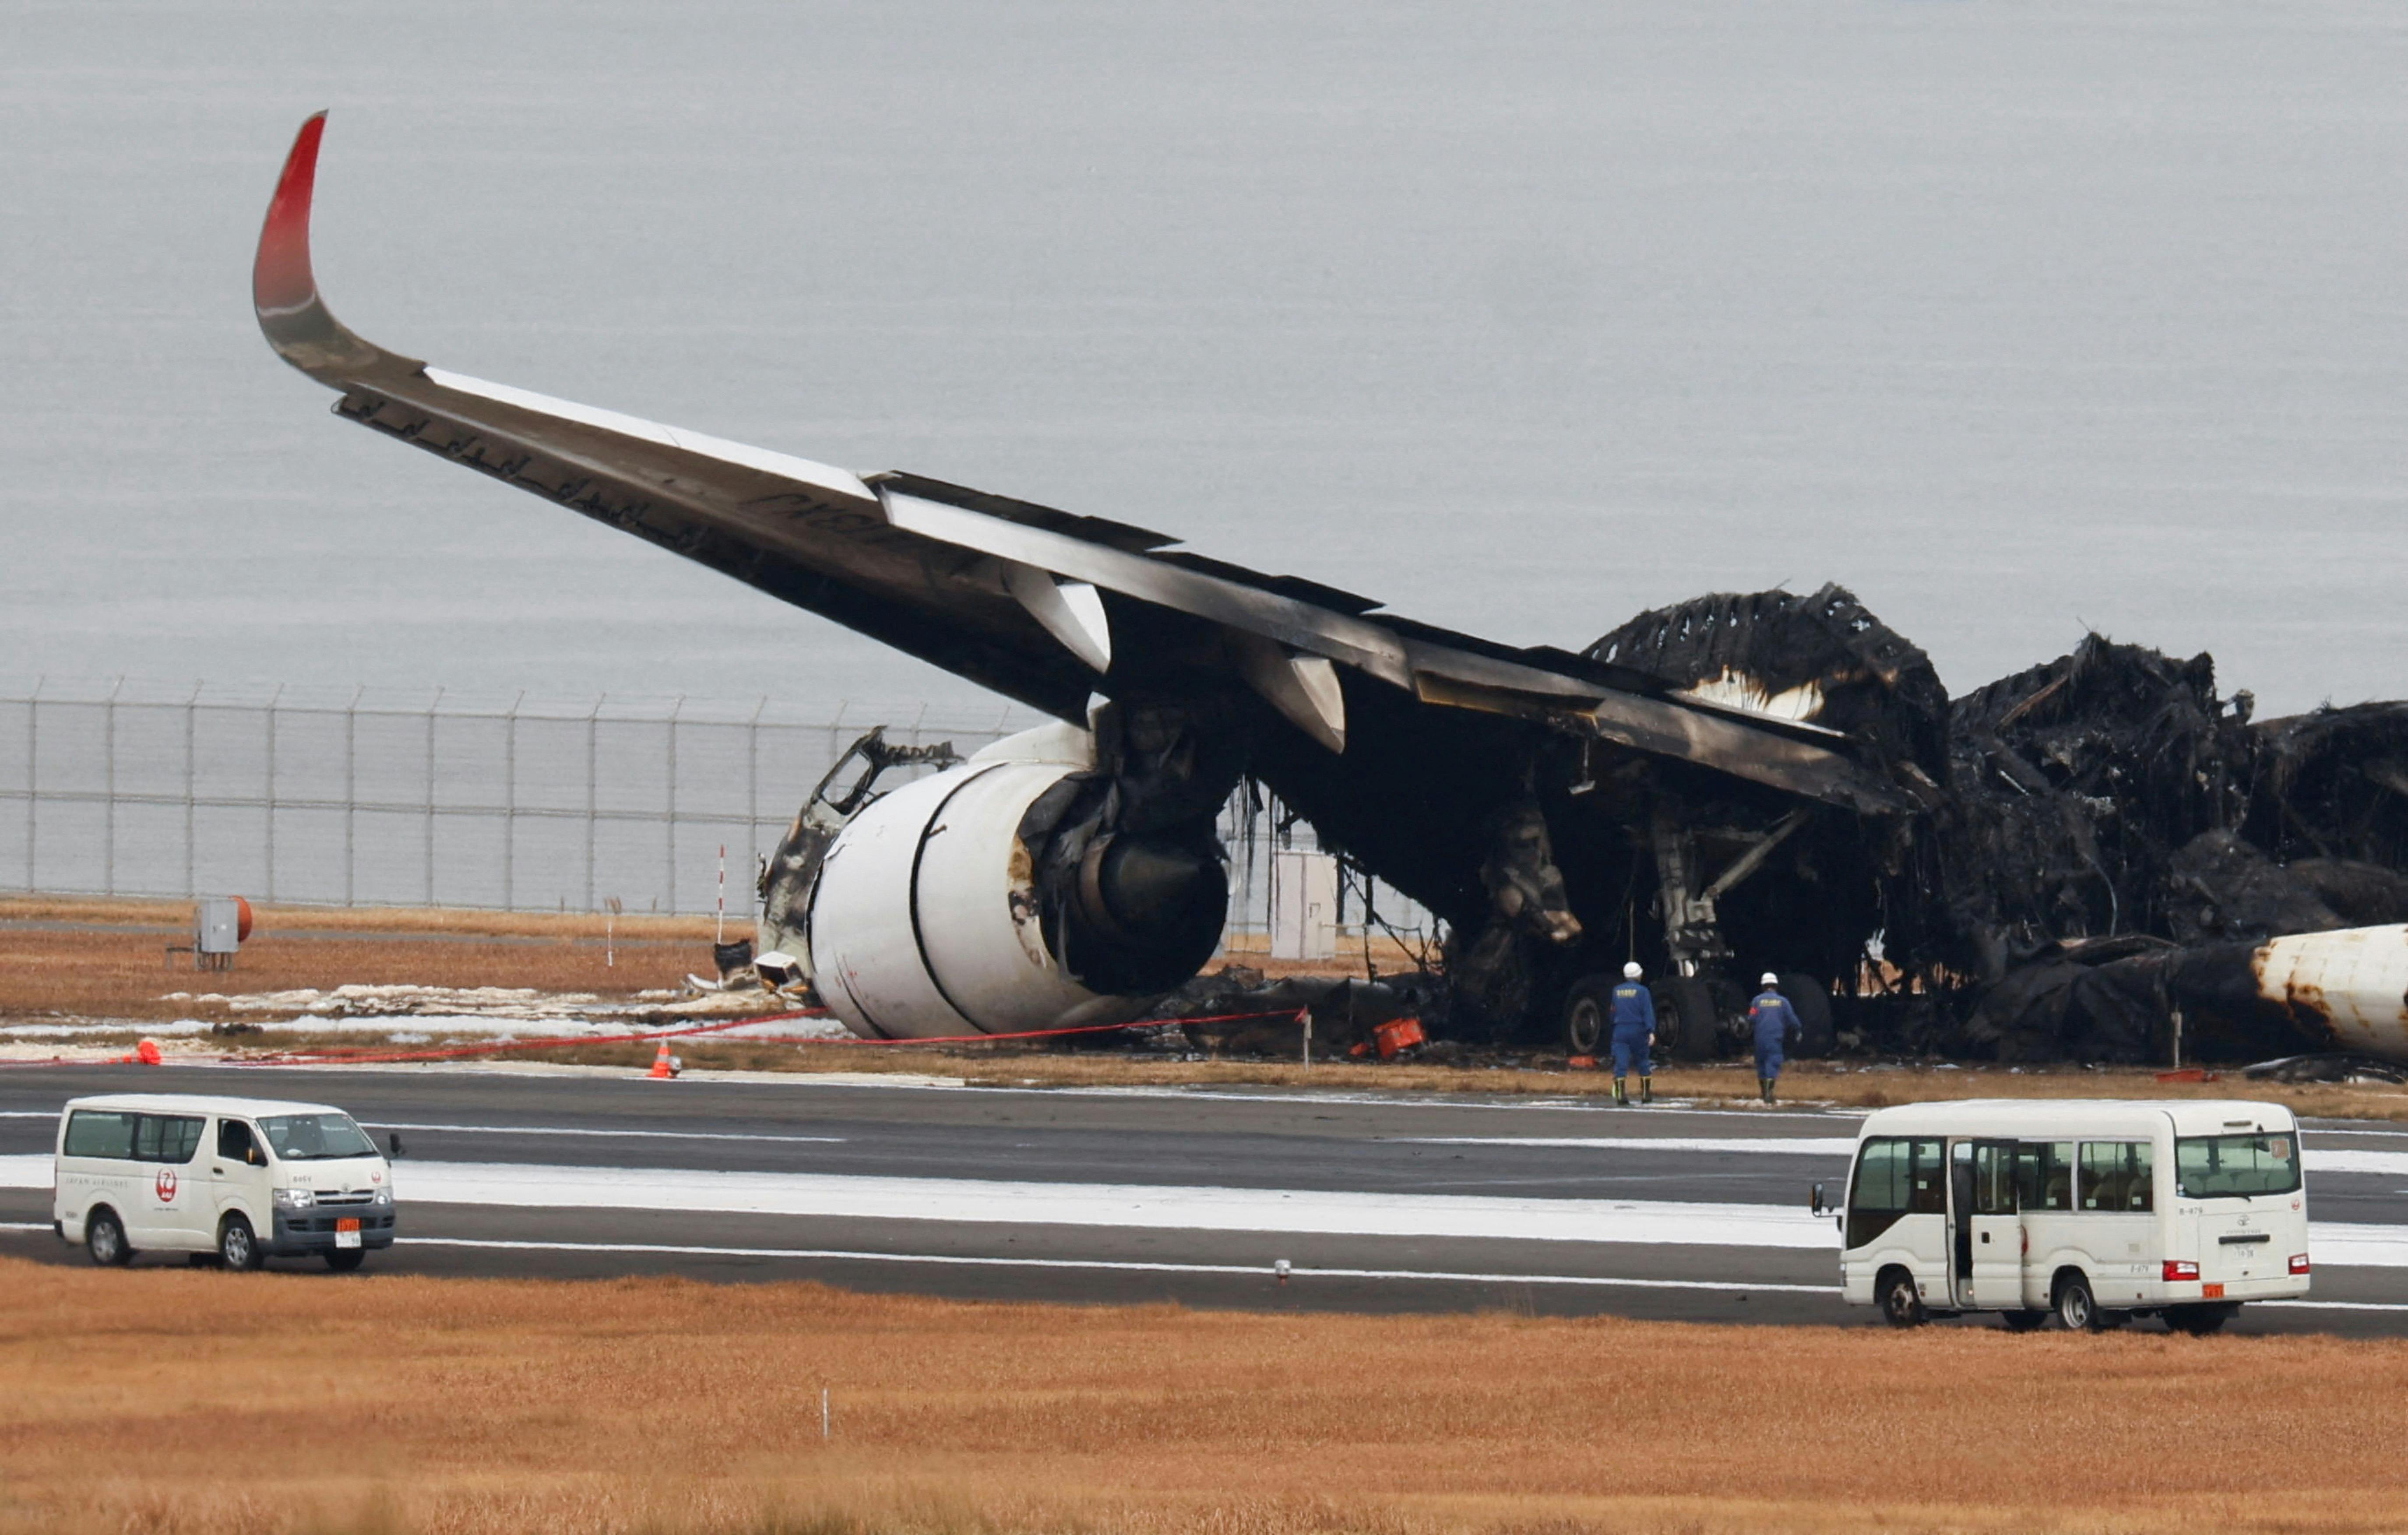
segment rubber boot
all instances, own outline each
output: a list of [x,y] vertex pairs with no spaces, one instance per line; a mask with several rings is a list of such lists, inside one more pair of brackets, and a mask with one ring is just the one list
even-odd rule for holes
[[1612,1083],[1612,1101],[1618,1106],[1627,1107],[1629,1102],[1625,1080],[1617,1076]]
[[1641,1085],[1640,1103],[1644,1104],[1652,1103],[1652,1076],[1642,1075],[1641,1079]]
[[1760,1099],[1767,1104],[1770,1104],[1773,1100],[1774,1086],[1773,1078],[1760,1078]]

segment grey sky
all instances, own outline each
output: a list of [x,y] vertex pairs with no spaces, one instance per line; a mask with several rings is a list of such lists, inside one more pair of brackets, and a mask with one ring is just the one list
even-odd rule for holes
[[1581,645],[1636,610],[1711,590],[1842,581],[1931,653],[1953,690],[2062,653],[2081,629],[2219,657],[2219,679],[2275,710],[2405,694],[2401,593],[2408,555],[2408,18],[2383,5],[1571,4],[1524,7],[366,5],[12,5],[0,11],[0,671],[584,690],[969,703],[975,691],[661,552],[330,419],[329,397],[269,356],[246,306],[250,249],[281,154],[306,111],[334,108],[320,186],[319,271],[333,308],[366,336],[448,367],[864,469],[897,466],[1165,530],[1214,555],[1345,585],[1412,616],[1516,642]]

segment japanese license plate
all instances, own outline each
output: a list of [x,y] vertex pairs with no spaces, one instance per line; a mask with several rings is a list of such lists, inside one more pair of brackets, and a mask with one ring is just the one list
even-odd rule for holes
[[362,1246],[361,1221],[356,1218],[339,1218],[336,1224],[336,1247],[340,1248],[358,1248]]

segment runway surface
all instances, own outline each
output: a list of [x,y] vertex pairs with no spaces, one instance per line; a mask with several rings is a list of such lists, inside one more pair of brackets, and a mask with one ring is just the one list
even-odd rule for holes
[[[1842,1183],[1856,1115],[1801,1108],[1757,1112],[1463,1097],[1447,1099],[1277,1090],[1004,1089],[777,1077],[664,1082],[561,1069],[93,1068],[0,1072],[0,1252],[47,1262],[86,1262],[50,1232],[50,1154],[57,1110],[68,1097],[102,1091],[176,1091],[299,1098],[341,1104],[381,1139],[400,1137],[401,1241],[369,1260],[372,1272],[576,1277],[669,1272],[706,1280],[811,1279],[852,1287],[971,1298],[1391,1312],[1492,1308],[1678,1319],[1875,1325],[1870,1312],[1839,1301],[1836,1230],[1807,1209],[1810,1184]],[[2408,1335],[2408,1127],[2312,1124],[2306,1136],[2317,1275],[2308,1303],[2249,1306],[2232,1330]]]

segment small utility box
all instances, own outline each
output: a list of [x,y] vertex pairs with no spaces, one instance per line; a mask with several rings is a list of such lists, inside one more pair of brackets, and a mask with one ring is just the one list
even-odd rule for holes
[[206,897],[197,902],[194,911],[194,948],[195,968],[220,971],[230,968],[242,939],[242,902],[236,897]]
[[1332,854],[1298,850],[1273,850],[1272,860],[1270,956],[1274,959],[1313,961],[1333,959],[1336,955],[1338,878],[1337,861]]

